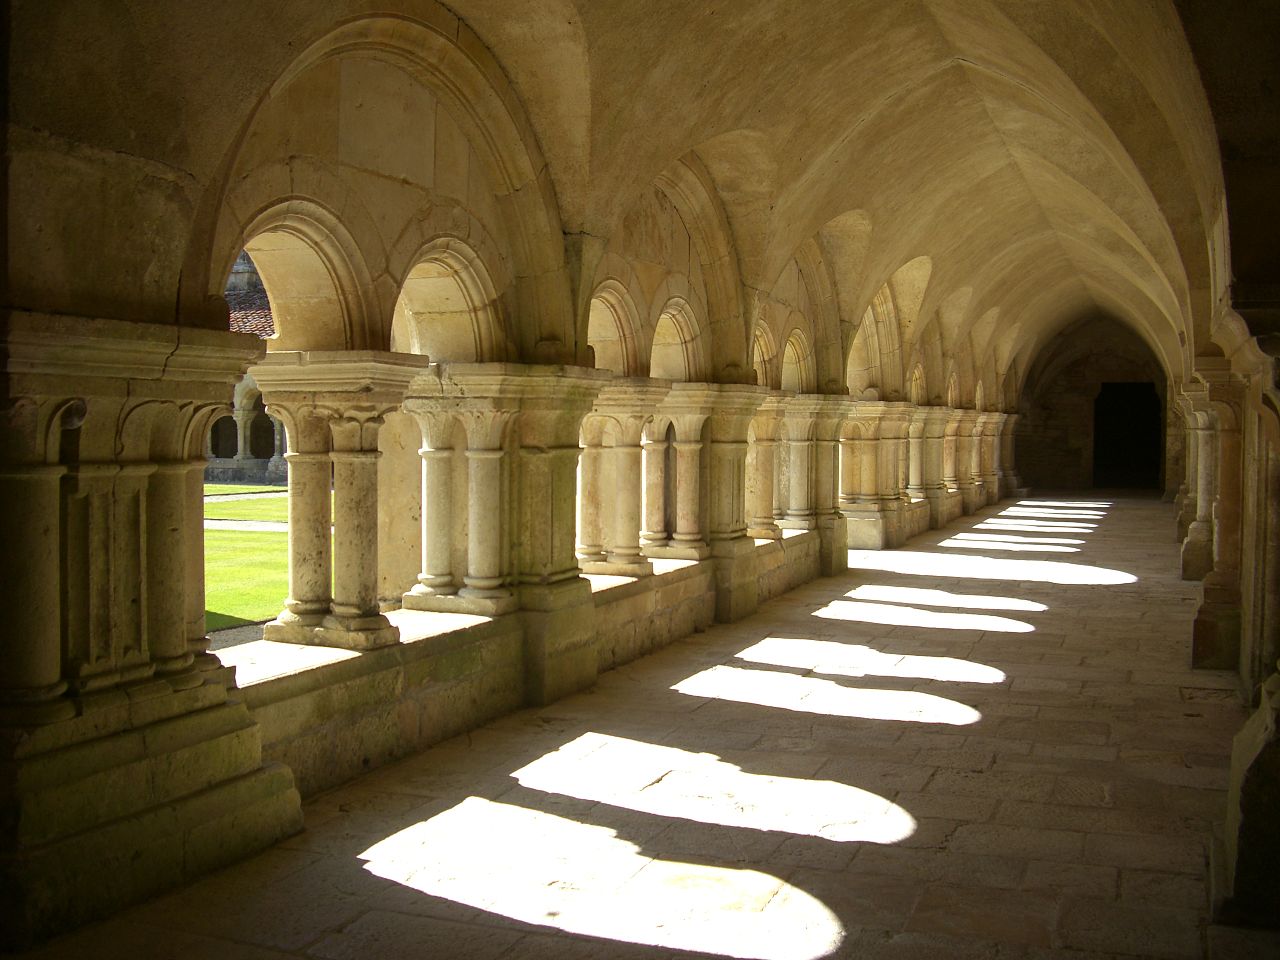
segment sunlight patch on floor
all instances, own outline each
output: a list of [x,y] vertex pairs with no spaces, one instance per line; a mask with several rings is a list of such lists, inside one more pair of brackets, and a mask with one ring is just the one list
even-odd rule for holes
[[999,516],[1012,517],[1023,517],[1066,520],[1085,520],[1099,519],[1105,517],[1105,511],[1089,510],[1077,510],[1046,508],[1018,507],[1014,506],[1000,512]]
[[1084,534],[1092,532],[1096,529],[1096,524],[1079,522],[1067,523],[1058,523],[1027,519],[1027,520],[1004,519],[994,517],[975,524],[973,529],[980,531],[992,530],[1005,531],[1015,531],[1033,533],[1077,533]]
[[1020,507],[1055,507],[1101,509],[1109,508],[1115,505],[1111,501],[1070,501],[1048,500],[1022,500],[1015,504]]
[[684,694],[822,715],[911,722],[967,725],[981,721],[981,712],[954,700],[916,691],[857,688],[818,678],[720,665],[698,673],[673,685],[671,689]]
[[988,540],[977,537],[962,538],[954,537],[939,542],[938,546],[961,549],[981,549],[1012,552],[1056,553],[1071,553],[1080,552],[1077,547],[1048,544],[1035,544],[1010,542],[1005,540]]
[[391,835],[359,854],[369,873],[437,897],[519,921],[620,942],[760,960],[815,960],[830,953],[844,938],[844,929],[835,914],[816,898],[774,876],[759,871],[652,859],[611,829],[473,796],[444,812]]
[[1015,633],[1033,632],[1035,626],[1020,620],[999,616],[924,609],[896,604],[871,603],[858,600],[837,599],[814,611],[814,616],[841,621],[934,629],[969,630]]
[[941,606],[959,608],[1009,610],[1040,612],[1048,609],[1045,604],[1019,598],[997,596],[962,594],[942,590],[873,584],[864,584],[845,594],[848,598],[930,606]]
[[737,828],[784,832],[842,842],[858,841],[887,844],[901,841],[915,832],[916,822],[906,811],[883,796],[847,784],[824,780],[753,774],[711,755],[594,732],[584,735],[512,773],[524,787],[661,816]]
[[1109,568],[1047,560],[1032,560],[935,553],[906,550],[849,550],[848,564],[851,569],[881,570],[886,572],[967,579],[990,579],[1052,583],[1066,585],[1109,585],[1131,583],[1138,579],[1131,574]]
[[858,677],[873,676],[914,678],[953,682],[995,684],[1003,682],[1007,677],[1001,670],[977,662],[949,657],[888,654],[863,645],[811,639],[769,637],[738,653],[737,658],[751,662],[784,667],[802,668],[826,675]]
[[983,533],[962,533],[955,533],[950,539],[981,541],[985,542],[992,541],[1014,543],[1077,545],[1084,545],[1086,540],[1061,537],[1038,537],[1022,536],[1011,534]]

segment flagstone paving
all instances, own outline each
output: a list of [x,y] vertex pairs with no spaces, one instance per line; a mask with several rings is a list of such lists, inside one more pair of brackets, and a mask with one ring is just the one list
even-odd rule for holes
[[1065,496],[1002,503],[887,553],[850,553],[857,570],[802,586],[738,624],[718,626],[607,674],[589,692],[502,719],[309,802],[305,832],[254,859],[50,945],[36,956],[115,958],[627,958],[725,956],[776,958],[1198,958],[1211,935],[1232,956],[1264,956],[1276,941],[1206,929],[1208,852],[1214,825],[1223,818],[1230,738],[1245,717],[1232,674],[1189,669],[1190,630],[1200,588],[1179,579],[1172,507],[1156,500]]

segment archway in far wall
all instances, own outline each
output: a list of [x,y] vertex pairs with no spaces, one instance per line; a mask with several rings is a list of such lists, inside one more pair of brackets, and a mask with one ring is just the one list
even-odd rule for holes
[[1156,489],[1160,486],[1163,442],[1162,405],[1154,381],[1139,382],[1102,382],[1093,406],[1093,487],[1100,488]]

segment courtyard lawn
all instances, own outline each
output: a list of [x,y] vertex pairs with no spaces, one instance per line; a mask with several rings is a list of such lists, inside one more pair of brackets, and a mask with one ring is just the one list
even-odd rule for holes
[[205,483],[203,492],[206,497],[213,495],[241,495],[267,493],[284,493],[288,488],[282,485],[254,485]]
[[282,532],[252,532],[205,530],[206,627],[211,631],[270,619],[280,612],[288,592],[288,565],[287,534]]
[[288,498],[284,496],[279,497],[257,497],[241,500],[217,501],[205,500],[204,517],[209,519],[288,522]]

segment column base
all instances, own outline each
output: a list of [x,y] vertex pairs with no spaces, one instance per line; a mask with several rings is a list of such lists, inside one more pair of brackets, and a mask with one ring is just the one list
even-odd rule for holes
[[842,513],[846,520],[846,540],[848,549],[878,550],[893,546],[893,533],[888,511],[876,503],[859,503],[845,509]]
[[994,475],[990,475],[983,478],[983,487],[985,494],[985,502],[988,506],[997,504],[1000,499],[1000,486],[998,477]]
[[1202,580],[1213,570],[1213,548],[1211,527],[1203,521],[1195,521],[1191,525],[1182,546],[1181,557],[1181,579],[1186,580]]
[[708,558],[711,554],[711,548],[704,542],[686,542],[672,541],[665,545],[647,545],[644,549],[644,556],[653,559],[686,559],[700,561]]
[[1242,615],[1238,592],[1230,588],[1211,585],[1213,574],[1209,574],[1204,587],[1204,599],[1197,613],[1193,626],[1193,639],[1191,661],[1193,668],[1229,670],[1239,669]]
[[755,525],[750,525],[747,530],[747,535],[753,539],[776,540],[782,539],[781,529],[772,521],[767,524]]
[[786,529],[811,530],[816,529],[817,522],[815,517],[801,518],[789,517],[775,522],[779,529]]
[[952,492],[942,488],[926,490],[926,498],[929,504],[930,518],[930,528],[937,529],[944,527],[963,514],[963,505],[962,498],[958,492]]
[[1214,919],[1223,923],[1271,928],[1280,927],[1280,915],[1275,908],[1280,901],[1280,874],[1274,866],[1280,859],[1280,834],[1275,827],[1275,812],[1280,805],[1280,676],[1273,675],[1263,687],[1260,705],[1234,737],[1229,779],[1227,808],[1222,846],[1215,850],[1215,868],[1211,873],[1211,902]]
[[525,693],[527,705],[540,706],[590,687],[597,678],[599,656],[596,646],[595,609],[590,584],[579,576],[552,584],[530,584],[518,588],[524,631]]
[[584,561],[580,563],[580,567],[584,573],[617,576],[644,577],[652,574],[652,566],[646,557],[610,558],[603,561]]
[[0,762],[17,773],[4,793],[9,813],[0,829],[0,919],[0,949],[22,949],[258,852],[303,829],[300,799],[288,767],[262,763],[260,733],[243,703],[228,700],[221,684],[209,683],[187,691],[143,697],[132,690],[105,691],[87,699],[83,714],[70,721],[33,730],[0,746]]
[[263,639],[268,641],[299,644],[307,644],[314,643],[314,635],[316,630],[320,625],[319,621],[278,618],[263,625]]
[[820,540],[819,570],[820,576],[834,576],[848,570],[848,545],[847,520],[841,515],[830,515],[819,518],[817,528]]
[[325,618],[314,634],[316,644],[355,650],[368,650],[399,643],[399,630],[381,614],[371,616],[351,617],[332,615]]
[[507,592],[497,596],[478,596],[468,593],[465,589],[459,593],[445,594],[417,594],[410,592],[403,596],[402,605],[405,610],[454,613],[493,617],[510,613],[518,609],[515,596]]
[[971,515],[986,504],[986,494],[981,483],[967,483],[962,481],[959,485],[959,490],[962,500],[964,515]]
[[759,572],[754,543],[746,535],[729,539],[714,541],[710,548],[713,559],[713,580],[715,587],[715,621],[722,623],[735,622],[755,612],[758,608],[759,582]]

